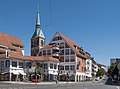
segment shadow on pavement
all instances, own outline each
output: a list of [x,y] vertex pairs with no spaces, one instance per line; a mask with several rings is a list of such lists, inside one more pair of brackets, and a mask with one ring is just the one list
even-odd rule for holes
[[113,83],[112,78],[108,78],[106,82],[105,81],[105,85],[113,85]]
[[113,78],[108,78],[105,84],[106,85],[111,85],[116,86],[120,86],[120,83],[118,81],[114,80],[111,79]]

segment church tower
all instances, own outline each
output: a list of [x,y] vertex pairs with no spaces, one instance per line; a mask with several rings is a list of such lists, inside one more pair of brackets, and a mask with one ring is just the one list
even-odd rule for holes
[[45,37],[42,31],[40,23],[40,19],[39,10],[37,12],[36,20],[36,24],[35,31],[31,39],[31,56],[37,56],[38,53],[40,49],[44,47],[45,45]]

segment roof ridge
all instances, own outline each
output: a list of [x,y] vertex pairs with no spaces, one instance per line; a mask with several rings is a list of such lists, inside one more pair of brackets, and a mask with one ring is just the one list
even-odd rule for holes
[[76,54],[84,58],[85,58],[87,57],[82,54],[76,49],[75,49],[74,45],[76,45],[80,47],[78,44],[68,38],[62,34],[58,32],[57,32],[67,43]]

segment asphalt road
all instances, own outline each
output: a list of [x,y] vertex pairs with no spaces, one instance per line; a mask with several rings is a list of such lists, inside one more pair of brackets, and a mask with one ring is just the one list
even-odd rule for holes
[[28,84],[10,84],[0,83],[0,89],[120,89],[120,86],[111,85],[111,80],[107,79],[107,77],[104,78],[104,79],[98,82],[89,82],[75,83],[70,83],[56,84],[50,84],[42,85]]

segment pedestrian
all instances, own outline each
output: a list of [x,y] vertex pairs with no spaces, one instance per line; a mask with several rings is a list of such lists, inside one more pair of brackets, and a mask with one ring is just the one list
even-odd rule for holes
[[55,81],[57,85],[58,81],[58,80],[56,79]]

